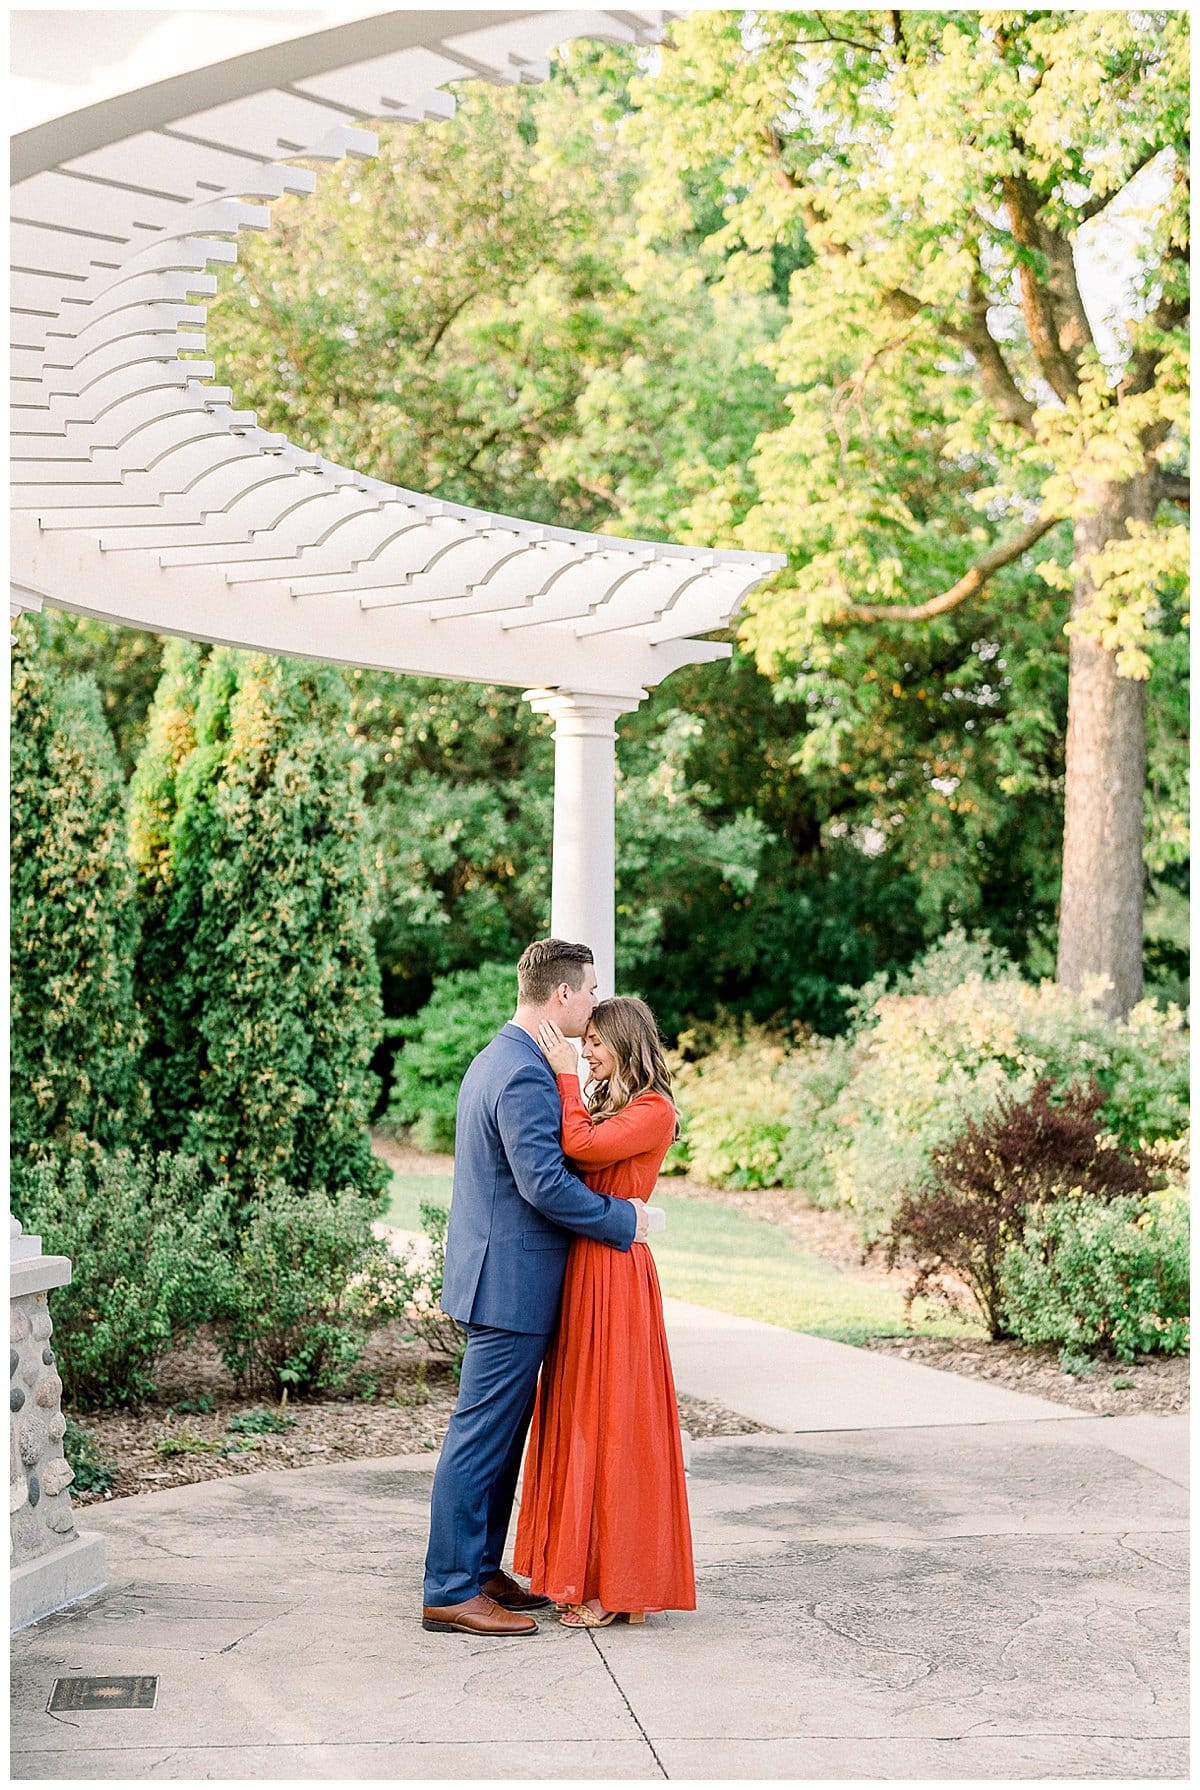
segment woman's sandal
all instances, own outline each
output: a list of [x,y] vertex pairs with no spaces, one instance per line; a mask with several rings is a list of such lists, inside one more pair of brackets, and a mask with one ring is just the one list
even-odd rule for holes
[[611,1612],[599,1617],[585,1604],[569,1604],[564,1607],[564,1612],[560,1619],[561,1625],[573,1629],[602,1629],[619,1620],[632,1625],[645,1623],[645,1612]]

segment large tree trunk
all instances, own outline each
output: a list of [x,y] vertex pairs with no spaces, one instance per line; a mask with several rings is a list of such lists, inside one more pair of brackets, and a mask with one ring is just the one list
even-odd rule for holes
[[[1101,997],[1104,1010],[1112,1017],[1124,1016],[1142,995],[1143,903],[1143,846],[1145,763],[1145,682],[1118,676],[1115,656],[1090,635],[1073,633],[1070,641],[1065,823],[1058,957],[1058,982],[1079,990],[1088,978],[1106,977],[1110,985]],[[1075,531],[1076,579],[1072,604],[1073,619],[1087,607],[1094,591],[1086,560],[1109,542],[1124,536],[1130,519],[1153,519],[1153,479],[1150,474],[1125,484],[1099,485],[1097,512],[1077,520]]]

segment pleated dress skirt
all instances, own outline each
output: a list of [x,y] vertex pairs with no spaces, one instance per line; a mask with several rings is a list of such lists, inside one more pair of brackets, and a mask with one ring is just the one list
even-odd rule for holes
[[530,1579],[532,1591],[572,1604],[596,1598],[607,1611],[693,1610],[696,1606],[691,1534],[679,1423],[658,1278],[651,1249],[640,1243],[623,1252],[588,1239],[576,1238],[568,1258],[559,1328],[543,1367],[525,1459],[514,1561],[515,1570]]

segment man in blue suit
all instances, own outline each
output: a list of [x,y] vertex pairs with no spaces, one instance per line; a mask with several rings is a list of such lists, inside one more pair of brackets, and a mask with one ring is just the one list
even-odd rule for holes
[[553,1073],[537,1040],[538,1024],[550,1019],[569,1037],[581,1037],[597,1004],[593,953],[585,946],[548,938],[529,945],[518,963],[518,1003],[514,1017],[471,1063],[458,1099],[454,1178],[441,1304],[468,1332],[459,1393],[434,1481],[424,1588],[423,1628],[431,1631],[507,1637],[538,1632],[529,1611],[551,1601],[534,1596],[500,1568],[524,1446],[532,1415],[539,1369],[556,1325],[571,1233],[587,1236],[624,1251],[647,1235],[644,1203],[595,1193],[567,1170],[561,1146],[561,1106]]

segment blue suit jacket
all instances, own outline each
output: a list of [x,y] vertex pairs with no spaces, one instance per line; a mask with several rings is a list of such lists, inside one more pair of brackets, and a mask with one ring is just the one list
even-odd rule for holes
[[472,1060],[458,1097],[454,1177],[441,1301],[442,1308],[456,1320],[526,1333],[549,1333],[556,1324],[571,1232],[627,1249],[633,1241],[637,1218],[628,1201],[594,1192],[567,1170],[561,1145],[561,1104],[553,1072],[540,1048],[520,1026],[510,1023]]

